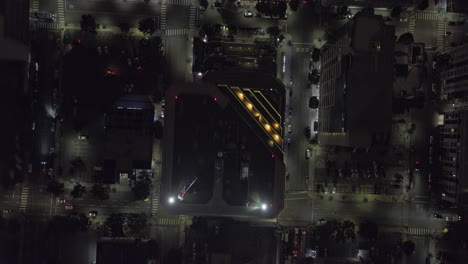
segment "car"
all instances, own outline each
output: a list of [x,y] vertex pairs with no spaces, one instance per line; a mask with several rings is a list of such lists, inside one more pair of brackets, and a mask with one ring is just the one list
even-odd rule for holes
[[461,220],[461,216],[446,216],[445,219],[445,221],[450,222],[460,221]]
[[129,67],[130,65],[130,68],[133,64],[133,63],[131,58],[127,58],[127,63]]
[[98,55],[102,55],[103,53],[102,52],[102,48],[100,46],[97,48],[98,54]]
[[307,137],[305,138],[310,138],[311,134],[311,132],[310,127],[306,127],[304,130],[304,135]]
[[66,199],[64,198],[59,198],[58,202],[61,204],[65,204],[66,203]]
[[332,190],[332,194],[335,194],[336,192],[336,187],[333,187]]
[[51,179],[53,176],[53,168],[49,168],[48,171],[48,175]]
[[288,111],[288,115],[290,119],[292,115],[292,107],[289,107]]
[[306,176],[306,183],[309,183],[309,176]]
[[94,210],[95,211],[90,211],[88,214],[89,217],[95,218],[98,214],[98,212]]
[[13,210],[11,209],[3,209],[2,212],[4,214],[9,214],[13,213]]
[[317,133],[318,132],[318,128],[319,124],[318,121],[314,121],[313,125],[313,129],[314,133]]
[[45,20],[46,21],[51,22],[55,21],[56,17],[56,15],[52,13],[44,12],[35,12],[34,15],[37,19],[41,20]]
[[289,180],[290,175],[289,172],[286,172],[286,180]]
[[253,13],[249,10],[246,10],[244,13],[244,17],[253,17]]
[[66,205],[65,208],[65,210],[71,211],[74,210],[74,206],[72,205]]
[[433,217],[437,219],[443,219],[443,216],[439,214],[433,214]]
[[432,62],[432,68],[433,70],[436,69],[437,63],[435,60]]
[[305,158],[308,159],[311,157],[311,149],[309,148],[307,148],[305,154]]
[[79,135],[78,138],[78,140],[87,140],[88,138],[88,136],[86,135]]
[[317,109],[319,105],[319,101],[317,96],[312,96],[311,98],[310,96],[309,103],[309,107],[313,109]]
[[292,125],[290,124],[288,124],[288,133],[291,133],[292,131]]
[[108,46],[104,46],[104,52],[105,54],[109,54],[109,51]]
[[343,176],[343,174],[342,169],[338,169],[338,174],[341,179]]

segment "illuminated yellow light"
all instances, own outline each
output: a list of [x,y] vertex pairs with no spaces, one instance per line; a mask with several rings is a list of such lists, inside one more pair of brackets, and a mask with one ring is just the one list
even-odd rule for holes
[[273,137],[276,141],[279,141],[280,138],[278,134],[274,134]]
[[279,128],[279,124],[278,123],[274,123],[273,125],[275,129],[278,129]]
[[251,110],[253,109],[253,105],[251,103],[247,103],[247,107],[250,111]]
[[244,98],[244,94],[240,92],[237,93],[237,94],[240,99],[243,99]]
[[264,126],[267,131],[270,131],[271,129],[271,128],[269,124],[265,124],[265,126]]

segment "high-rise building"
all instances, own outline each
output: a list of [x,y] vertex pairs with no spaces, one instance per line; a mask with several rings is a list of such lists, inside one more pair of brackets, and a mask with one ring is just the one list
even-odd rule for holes
[[25,134],[27,123],[27,90],[29,46],[28,33],[28,19],[29,1],[25,0],[4,0],[0,2],[0,71],[1,73],[0,84],[2,94],[0,97],[0,117],[2,129],[0,135],[0,179],[7,185],[12,183],[19,178],[26,168],[24,157],[26,151],[24,147],[26,138],[29,138]]
[[392,56],[394,48],[394,37],[395,31],[394,26],[386,25],[382,17],[360,12],[339,30],[333,34],[322,48],[321,57],[319,119],[319,144],[355,147],[368,147],[383,141],[387,137],[391,127],[391,117],[393,66]]
[[468,44],[464,44],[448,48],[445,52],[450,58],[447,66],[441,71],[441,84],[440,97],[441,109],[443,117],[443,125],[440,132],[440,144],[441,150],[439,164],[441,174],[438,181],[441,192],[441,199],[459,206],[468,205],[468,162],[466,154],[468,150],[468,72]]

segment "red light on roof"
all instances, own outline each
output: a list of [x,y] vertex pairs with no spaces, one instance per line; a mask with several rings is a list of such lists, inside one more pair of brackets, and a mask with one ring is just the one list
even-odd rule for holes
[[178,98],[178,96],[173,97],[175,98],[176,101]]
[[275,155],[273,154],[270,156],[273,158],[275,158]]
[[141,70],[142,68],[143,67],[139,66],[138,65],[137,70]]
[[214,101],[217,101],[218,100],[217,97],[214,97]]

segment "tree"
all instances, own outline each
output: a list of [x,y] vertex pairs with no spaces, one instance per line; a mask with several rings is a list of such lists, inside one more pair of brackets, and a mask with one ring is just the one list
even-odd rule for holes
[[49,223],[49,230],[55,232],[84,232],[88,230],[91,224],[88,217],[83,214],[74,214],[66,216],[54,216]]
[[163,128],[162,124],[159,120],[155,122],[154,127],[154,136],[157,140],[158,139],[162,138],[163,134]]
[[73,188],[72,192],[71,190],[71,194],[74,198],[78,198],[83,196],[83,195],[86,191],[86,187],[81,185],[82,184],[76,184]]
[[414,43],[414,38],[412,34],[408,32],[403,34],[399,37],[397,42],[400,43],[402,43],[408,45],[412,43]]
[[359,235],[363,237],[364,238],[371,240],[375,240],[377,236],[378,232],[378,228],[376,224],[372,222],[368,221],[359,224]]
[[339,6],[337,9],[337,14],[338,18],[345,18],[346,14],[347,16],[348,10],[348,6]]
[[119,27],[122,33],[126,34],[129,33],[130,27],[131,26],[127,23],[121,23],[120,22]]
[[267,28],[266,31],[271,37],[275,38],[279,36],[280,32],[279,28],[277,27],[279,26],[271,26]]
[[96,33],[97,25],[95,19],[92,15],[87,14],[83,14],[82,17],[80,24],[82,32],[83,31],[92,33]]
[[122,214],[111,214],[110,216],[106,218],[105,223],[105,225],[110,232],[112,237],[125,237],[125,232],[123,231],[123,227],[125,220],[125,216]]
[[147,18],[139,21],[138,29],[144,34],[146,35],[150,35],[156,30],[156,26],[155,19],[153,18]]
[[93,195],[93,196],[97,197],[102,200],[106,200],[110,198],[110,187],[109,185],[105,185],[98,183],[97,183],[93,185],[91,192]]
[[149,182],[143,181],[137,181],[135,185],[132,190],[134,193],[135,199],[138,200],[143,200],[149,197],[150,191],[150,186]]
[[318,62],[320,58],[320,49],[316,48],[314,48],[312,52],[312,58],[313,62]]
[[399,18],[400,16],[403,11],[402,7],[401,6],[398,6],[394,7],[391,11],[391,17],[394,18]]
[[344,233],[345,238],[354,240],[355,238],[355,225],[353,222],[347,220],[343,221],[342,226]]
[[204,7],[206,9],[208,6],[209,5],[208,0],[200,0],[200,6]]
[[409,240],[402,243],[402,247],[401,248],[403,252],[404,252],[406,256],[412,255],[414,253],[415,249],[415,243],[413,241]]
[[56,196],[58,196],[64,193],[64,184],[60,182],[55,179],[50,180],[47,187],[47,191],[55,195]]
[[142,213],[140,214],[129,214],[127,217],[127,226],[132,234],[137,235],[144,234],[146,230],[145,229],[147,226],[147,218],[146,214]]
[[289,0],[289,5],[292,11],[297,11],[299,7],[300,1],[298,0],[291,0],[290,2]]

